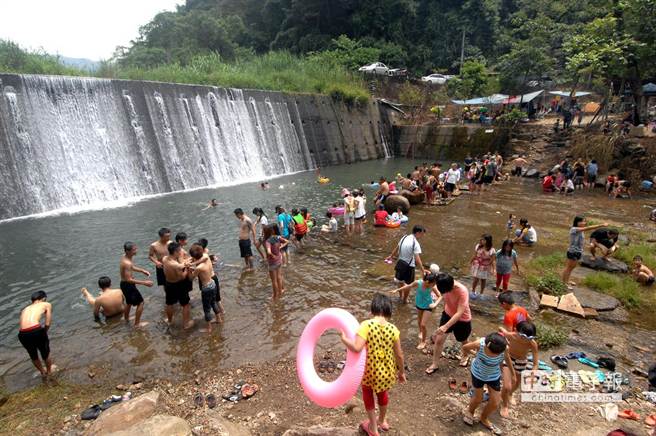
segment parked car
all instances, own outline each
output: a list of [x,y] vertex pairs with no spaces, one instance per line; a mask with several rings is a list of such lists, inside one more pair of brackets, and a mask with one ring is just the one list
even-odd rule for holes
[[440,74],[434,73],[436,74],[431,74],[427,76],[421,77],[421,81],[428,83],[432,85],[442,85],[446,83],[446,82],[456,76],[451,75],[448,75]]
[[376,62],[362,67],[360,67],[358,71],[368,74],[387,75],[390,69],[384,64],[380,62]]
[[389,69],[387,75],[388,73],[388,76],[398,77],[402,77],[407,75],[407,69],[396,68],[394,69]]

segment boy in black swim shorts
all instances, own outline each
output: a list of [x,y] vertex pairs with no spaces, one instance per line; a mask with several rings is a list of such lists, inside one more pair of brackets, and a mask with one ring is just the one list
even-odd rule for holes
[[[39,371],[44,378],[52,372],[52,360],[50,356],[49,338],[47,333],[51,324],[52,310],[51,304],[46,301],[48,295],[43,291],[38,291],[32,294],[31,299],[32,303],[22,310],[20,317],[18,338],[20,342],[27,351],[33,364]],[[45,321],[43,327],[41,324],[41,317],[45,317]],[[45,364],[45,367],[39,359],[39,352]]]
[[135,327],[139,327],[144,325],[140,321],[143,310],[144,299],[135,285],[141,285],[151,287],[154,283],[150,280],[138,280],[133,277],[133,272],[138,272],[143,274],[149,278],[150,274],[147,270],[140,268],[133,264],[133,258],[137,252],[137,246],[132,242],[126,242],[124,245],[124,254],[121,258],[120,263],[120,274],[121,278],[120,287],[125,297],[126,303],[124,314],[125,320],[129,322],[129,317],[132,305],[136,307],[135,314]]

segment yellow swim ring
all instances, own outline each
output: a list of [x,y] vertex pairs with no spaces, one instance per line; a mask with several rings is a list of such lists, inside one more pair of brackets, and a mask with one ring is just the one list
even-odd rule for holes
[[325,184],[330,182],[330,179],[326,177],[319,177],[317,181],[321,184]]

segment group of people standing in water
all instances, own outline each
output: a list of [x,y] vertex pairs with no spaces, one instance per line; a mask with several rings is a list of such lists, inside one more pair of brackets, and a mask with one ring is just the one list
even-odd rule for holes
[[[529,353],[534,363],[538,361],[536,328],[525,309],[515,304],[509,284],[513,268],[519,273],[517,246],[532,247],[538,242],[536,229],[524,217],[515,225],[516,216],[510,214],[506,227],[506,236],[499,249],[495,249],[492,236],[484,233],[475,245],[470,261],[471,289],[434,265],[426,267],[422,261],[420,241],[428,230],[418,224],[395,245],[387,261],[393,264],[398,288],[374,295],[371,305],[372,318],[362,323],[355,340],[342,335],[342,340],[348,349],[359,350],[366,346],[380,351],[368,354],[362,389],[368,419],[360,425],[367,434],[374,435],[389,428],[386,415],[389,398],[387,393],[396,378],[403,382],[406,378],[398,329],[390,323],[394,305],[388,294],[399,294],[401,303],[406,303],[414,289],[419,336],[418,349],[433,357],[424,373],[431,375],[437,371],[447,337],[451,334],[462,345],[461,365],[466,367],[471,359],[471,385],[474,393],[462,420],[469,425],[474,425],[474,414],[482,402],[485,386],[490,397],[477,421],[497,435],[502,431],[488,419],[491,414],[501,406],[501,415],[507,418],[522,371],[529,368]],[[194,281],[198,281],[207,333],[212,331],[212,325],[222,323],[224,312],[221,297],[219,278],[215,271],[217,257],[209,252],[207,239],[202,238],[189,246],[188,235],[179,231],[173,239],[171,230],[164,227],[158,231],[158,239],[149,246],[148,258],[154,265],[157,285],[164,292],[166,321],[173,323],[177,305],[181,308],[183,329],[192,328],[190,297]],[[273,298],[280,298],[285,292],[284,268],[289,262],[289,246],[302,248],[315,225],[315,220],[305,208],[287,210],[278,204],[275,208],[275,220],[270,221],[263,208],[253,208],[253,219],[239,207],[233,211],[238,224],[237,244],[246,271],[253,270],[257,254],[266,266],[271,280]],[[439,164],[417,166],[405,178],[399,174],[393,182],[381,176],[373,202],[376,209],[385,204],[387,197],[399,189],[423,190],[428,199],[436,193],[448,197],[466,181],[472,194],[508,177],[502,170],[503,160],[497,152],[478,158],[467,157],[463,166],[455,163],[443,172]],[[139,247],[129,240],[123,244],[123,254],[119,262],[120,288],[114,289],[108,276],[98,278],[99,296],[94,297],[85,287],[81,292],[92,308],[95,318],[122,315],[127,322],[134,307],[134,327],[147,325],[142,319],[144,300],[138,287],[155,286],[149,271],[133,263]],[[19,339],[28,352],[35,367],[45,376],[53,370],[47,333],[52,321],[52,307],[44,290],[32,294],[32,303],[21,312]],[[607,224],[588,225],[583,217],[577,217],[572,225],[566,265],[562,278],[566,284],[583,251],[583,232],[595,230],[590,245],[593,255],[611,256],[617,246],[607,244],[617,236]],[[485,291],[487,281],[494,278],[499,305],[506,311],[502,327],[478,340],[469,342],[473,318],[469,302]],[[342,189],[343,224],[346,233],[361,232],[367,215],[365,190]],[[427,326],[430,315],[441,303],[443,307],[436,332],[429,336]],[[653,273],[639,263],[635,273],[636,279],[646,284],[654,282]],[[328,223],[320,229],[326,232],[338,231],[337,217],[329,210],[327,214]],[[380,414],[376,417],[374,395],[379,402]],[[213,199],[207,208],[217,207],[220,203]],[[456,390],[455,381],[449,380],[449,387]]]

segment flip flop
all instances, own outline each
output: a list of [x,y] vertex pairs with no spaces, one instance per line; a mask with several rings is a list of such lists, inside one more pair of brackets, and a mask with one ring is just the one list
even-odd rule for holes
[[388,432],[389,431],[391,427],[390,427],[389,423],[385,422],[384,423],[379,425],[379,429],[384,432]]
[[244,384],[241,389],[241,394],[244,399],[247,399],[251,397],[257,393],[259,389],[260,388],[256,385]]
[[360,423],[360,429],[364,431],[368,436],[374,436],[378,435],[378,432],[374,433],[370,432],[369,429],[369,425],[370,421],[369,420],[365,420]]
[[106,410],[116,404],[115,403],[115,402],[110,399],[107,399],[103,401],[99,406],[102,411]]
[[429,366],[425,371],[425,372],[427,375],[431,375],[435,373],[438,369],[437,367]]
[[453,392],[457,390],[457,386],[456,379],[452,378],[449,378],[448,382],[449,390]]
[[459,389],[458,389],[461,394],[464,394],[468,392],[469,391],[469,387],[466,381],[463,381],[459,387]]
[[481,421],[480,423],[489,430],[490,430],[491,433],[495,435],[502,435],[503,433],[503,431],[493,423],[489,421],[489,425],[484,423]]
[[463,415],[463,422],[468,425],[472,427],[474,423],[474,419],[473,415],[472,415],[467,412],[466,411]]
[[590,385],[588,384],[593,384],[592,380],[589,377],[587,371],[581,370],[579,370],[578,373],[581,380],[583,384]]
[[217,405],[217,400],[215,395],[213,394],[208,394],[205,400],[207,402],[206,403],[210,409],[214,409]]
[[654,414],[647,416],[645,419],[645,424],[651,427],[652,427],[656,426],[656,414]]
[[640,415],[631,409],[626,409],[619,412],[618,416],[621,418],[639,421],[641,419]]
[[83,411],[80,415],[81,420],[94,420],[100,415],[102,411],[99,405],[94,405]]
[[574,359],[585,358],[587,357],[585,353],[579,351],[577,352],[571,352],[564,356],[568,359]]
[[558,355],[554,355],[550,357],[550,360],[559,367],[563,369],[567,369],[568,367],[568,360],[566,357]]
[[599,366],[597,363],[590,360],[585,357],[581,357],[577,360],[581,363],[592,367],[598,370]]
[[201,393],[197,393],[194,398],[194,403],[197,408],[200,408],[204,406],[205,400],[202,394]]

